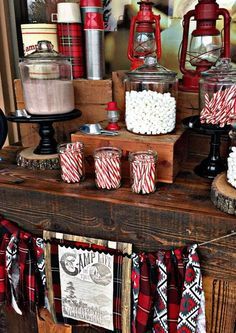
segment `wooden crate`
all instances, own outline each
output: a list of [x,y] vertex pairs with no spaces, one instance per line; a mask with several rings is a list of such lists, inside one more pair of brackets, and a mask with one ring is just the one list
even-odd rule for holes
[[[129,152],[148,150],[153,150],[157,152],[158,156],[157,178],[159,182],[172,183],[180,169],[181,164],[187,156],[187,139],[185,131],[180,127],[174,132],[175,133],[157,136],[148,136],[138,135],[128,132],[125,128],[124,124],[121,124],[122,128],[119,136],[103,136],[101,135],[91,136],[78,132],[71,134],[71,141],[73,142],[80,141],[84,143],[85,147],[86,167],[86,172],[90,173],[94,173],[93,152],[98,147],[112,146],[121,148],[123,152],[122,163],[122,177],[127,178],[129,177],[129,167],[128,156]],[[102,123],[103,127],[106,125]]]
[[[70,140],[70,133],[76,131],[81,124],[86,123],[94,123],[102,121],[106,119],[106,111],[105,109],[108,102],[112,100],[112,79],[100,80],[93,80],[79,79],[73,81],[74,87],[76,108],[82,111],[82,116],[74,120],[63,122],[54,123],[55,137],[58,142],[64,142]],[[39,141],[38,128],[38,124],[20,124],[20,134],[22,145],[26,147],[37,145]],[[21,82],[20,80],[15,80],[15,92],[17,104],[17,108],[20,109],[25,108]]]
[[178,94],[177,107],[177,122],[180,123],[184,118],[195,115],[199,115],[200,111],[199,110],[199,93],[195,92],[187,92],[179,90]]

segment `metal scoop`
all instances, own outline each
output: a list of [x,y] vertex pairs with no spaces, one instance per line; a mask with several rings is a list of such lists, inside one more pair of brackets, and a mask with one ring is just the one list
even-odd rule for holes
[[94,135],[102,135],[115,136],[120,134],[116,131],[112,131],[104,130],[100,124],[98,123],[94,124],[85,124],[80,127],[79,130],[80,131],[85,134]]

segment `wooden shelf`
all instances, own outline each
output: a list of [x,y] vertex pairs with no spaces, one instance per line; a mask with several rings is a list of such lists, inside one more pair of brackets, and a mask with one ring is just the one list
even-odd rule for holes
[[[135,251],[145,250],[154,251],[158,249],[195,243],[201,243],[226,234],[231,230],[235,230],[236,221],[235,217],[217,210],[210,199],[211,181],[196,176],[192,171],[198,160],[190,160],[185,163],[174,184],[158,183],[157,191],[150,195],[139,195],[131,192],[128,180],[124,180],[120,189],[113,191],[97,190],[93,178],[88,178],[80,184],[67,184],[62,182],[59,170],[30,170],[18,167],[14,164],[16,152],[19,148],[12,148],[0,152],[6,162],[1,162],[0,177],[0,213],[8,219],[16,222],[23,228],[41,237],[43,229],[102,239],[133,243]],[[235,323],[236,291],[236,270],[235,255],[236,239],[233,237],[198,248],[204,277],[204,287],[206,294],[207,332],[222,333],[233,333]],[[9,325],[8,333],[28,331],[29,324],[33,325],[33,319],[28,316],[22,317],[7,311],[7,317]],[[88,329],[80,332],[93,333]]]

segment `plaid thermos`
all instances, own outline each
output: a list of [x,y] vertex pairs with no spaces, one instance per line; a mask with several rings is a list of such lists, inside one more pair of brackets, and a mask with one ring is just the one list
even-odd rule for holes
[[85,70],[84,66],[84,59],[83,36],[83,32],[81,20],[80,9],[79,4],[75,3],[58,3],[57,8],[57,25],[58,45],[58,49],[60,53],[66,56],[71,60],[72,66],[72,73],[74,79],[84,77]]

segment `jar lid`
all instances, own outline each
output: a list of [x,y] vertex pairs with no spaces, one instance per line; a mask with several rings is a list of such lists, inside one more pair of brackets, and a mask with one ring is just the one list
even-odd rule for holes
[[219,59],[215,66],[210,69],[207,71],[201,73],[201,76],[206,79],[209,77],[209,79],[215,78],[221,80],[225,81],[229,80],[232,81],[236,81],[236,68],[233,68],[233,66],[230,58],[223,58]]
[[23,58],[26,60],[55,60],[59,59],[58,60],[68,59],[68,57],[66,57],[53,50],[53,46],[51,42],[46,40],[42,40],[37,42],[36,51],[35,51]]
[[134,70],[127,73],[128,76],[138,78],[157,78],[170,77],[172,78],[177,76],[177,73],[174,72],[160,65],[157,61],[156,57],[155,57],[150,56],[145,58],[144,65],[141,66]]

